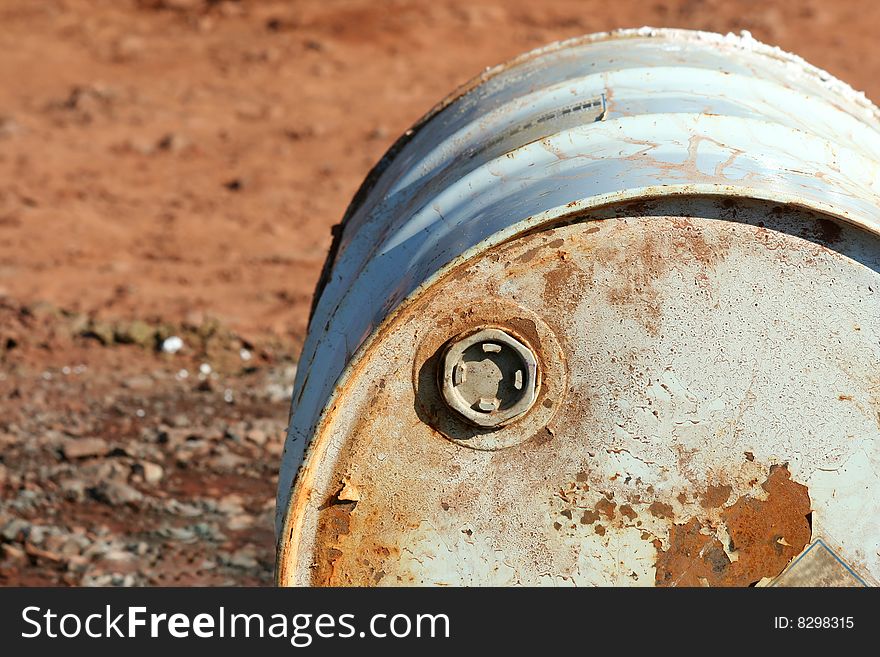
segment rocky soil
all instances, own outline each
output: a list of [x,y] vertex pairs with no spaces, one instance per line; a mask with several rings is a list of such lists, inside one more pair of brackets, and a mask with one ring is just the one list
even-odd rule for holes
[[0,396],[3,400],[0,446],[0,584],[141,585],[270,584],[273,570],[273,487],[284,436],[290,387],[295,371],[288,349],[245,342],[213,321],[156,327],[143,322],[99,323],[45,304],[22,306],[0,301]]
[[574,0],[0,0],[0,391],[0,585],[250,585],[271,583],[274,553],[272,520],[276,477],[296,359],[306,328],[309,302],[335,223],[369,168],[400,133],[448,92],[484,68],[548,42],[589,32],[648,24],[725,31],[749,30],[759,39],[793,50],[877,98],[880,94],[880,50],[875,46],[880,4],[872,2],[681,0],[666,2]]

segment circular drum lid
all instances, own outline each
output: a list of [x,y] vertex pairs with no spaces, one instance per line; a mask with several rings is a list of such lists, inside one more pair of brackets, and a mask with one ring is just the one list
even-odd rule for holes
[[[280,583],[327,585],[584,585],[695,586],[876,583],[880,575],[880,368],[880,237],[807,210],[755,201],[699,197],[648,201],[613,207],[508,241],[459,266],[402,309],[386,324],[344,381],[300,475],[291,509],[291,538],[279,562]],[[536,352],[540,381],[537,399],[523,416],[499,428],[474,427],[446,406],[438,388],[438,365],[450,338],[484,328],[502,329]]]

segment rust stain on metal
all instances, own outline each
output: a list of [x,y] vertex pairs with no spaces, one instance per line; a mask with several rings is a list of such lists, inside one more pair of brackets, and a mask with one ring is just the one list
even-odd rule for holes
[[550,442],[553,438],[553,432],[547,427],[545,427],[531,437],[527,442],[536,446],[540,446]]
[[[779,575],[795,556],[801,552],[810,540],[811,529],[808,517],[811,511],[809,494],[806,487],[792,480],[786,465],[772,468],[762,487],[767,494],[767,500],[745,495],[722,511],[721,518],[730,539],[729,553],[737,558],[732,560],[723,545],[710,526],[704,526],[697,517],[682,524],[673,524],[670,529],[669,546],[666,550],[659,550],[656,565],[656,585],[661,586],[748,586]],[[710,498],[713,505],[724,493],[724,487],[711,487],[704,499]]]
[[557,307],[560,299],[566,297],[565,290],[571,281],[579,276],[583,277],[584,273],[577,266],[570,262],[563,259],[555,267],[544,274],[544,289],[542,297],[545,303],[550,307]]
[[648,508],[649,512],[657,518],[661,518],[672,519],[674,516],[674,512],[671,505],[663,502],[655,501]]
[[343,553],[339,547],[343,538],[351,532],[351,514],[358,502],[331,499],[325,506],[319,515],[318,524],[318,530],[322,535],[332,539],[322,543],[315,557],[315,566],[312,577],[314,583],[334,582],[336,574],[336,566]]
[[[626,243],[615,240],[604,241],[596,249],[596,262],[604,266],[616,266],[621,274],[607,286],[606,296],[612,306],[630,308],[627,314],[643,324],[651,335],[657,335],[662,315],[662,304],[657,282],[667,275],[673,267],[680,268],[687,263],[697,265],[701,275],[695,282],[701,290],[710,290],[709,275],[716,267],[717,263],[727,257],[730,248],[729,237],[723,231],[710,240],[699,225],[686,218],[679,217],[669,220],[673,230],[666,232],[646,231],[635,239]],[[549,296],[558,298],[557,289],[549,289]]]
[[701,503],[704,508],[720,508],[727,502],[733,490],[731,485],[709,485],[702,498]]
[[802,551],[811,538],[809,515],[811,511],[810,497],[806,487],[792,480],[786,465],[770,469],[771,473],[761,487],[769,494],[767,500],[760,500],[749,497],[742,498],[722,513],[731,541],[733,550],[740,554],[736,569],[740,580],[758,581],[762,577],[773,577],[779,574],[792,559]]
[[543,250],[544,246],[538,246],[528,250],[524,253],[516,258],[516,262],[525,264],[531,261]]
[[595,507],[596,512],[605,516],[609,520],[613,520],[615,516],[616,503],[613,502],[606,498],[602,498],[597,503]]
[[665,551],[658,550],[659,554],[656,564],[656,586],[721,586],[722,578],[732,563],[725,552],[721,543],[717,538],[702,533],[702,525],[696,517],[684,524],[675,524],[670,528],[669,549]]

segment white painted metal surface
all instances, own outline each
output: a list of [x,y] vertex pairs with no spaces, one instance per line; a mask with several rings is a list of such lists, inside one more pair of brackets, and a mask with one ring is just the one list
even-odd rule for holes
[[[876,108],[849,87],[792,56],[743,37],[644,29],[587,37],[536,51],[490,71],[439,106],[397,144],[371,175],[347,215],[314,310],[297,377],[278,493],[279,582],[285,584],[748,584],[771,581],[813,540],[822,538],[869,583],[880,577],[880,492],[880,382],[876,375],[880,344],[878,174],[880,143]],[[524,418],[491,432],[470,432],[446,417],[432,390],[435,351],[459,332],[487,325],[518,332],[541,352],[542,395]],[[769,536],[757,518],[774,516],[790,535]]]

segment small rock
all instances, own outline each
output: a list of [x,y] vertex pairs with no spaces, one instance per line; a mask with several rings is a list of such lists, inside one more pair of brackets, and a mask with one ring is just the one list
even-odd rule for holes
[[32,525],[27,537],[29,543],[39,547],[45,540],[47,531],[45,527],[37,525]]
[[190,426],[190,421],[187,415],[180,413],[174,416],[172,420],[173,426],[178,428]]
[[243,508],[243,498],[237,494],[230,494],[221,498],[217,503],[217,511],[224,514],[238,514],[242,512]]
[[222,332],[222,324],[216,317],[203,316],[201,323],[196,328],[196,333],[203,341],[207,341],[214,336]]
[[135,473],[140,475],[144,482],[148,484],[156,484],[160,482],[164,475],[164,470],[161,465],[147,461],[143,461],[132,466]]
[[87,337],[92,337],[97,339],[105,346],[113,344],[115,337],[115,333],[114,329],[109,323],[93,319],[89,324],[88,328],[84,331],[83,335]]
[[148,324],[140,320],[134,320],[129,322],[123,323],[117,326],[114,332],[114,336],[117,342],[124,344],[134,344],[151,349],[155,346],[156,330]]
[[63,563],[65,560],[63,556],[54,552],[38,548],[30,544],[25,544],[25,552],[30,556],[55,563]]
[[242,442],[242,438],[246,431],[245,424],[242,422],[235,422],[228,425],[224,433],[224,438],[236,443]]
[[89,563],[89,559],[78,554],[74,554],[66,556],[68,572],[81,572],[86,568]]
[[14,518],[6,523],[0,531],[0,538],[1,538],[8,542],[15,542],[26,536],[31,526],[28,522],[19,518]]
[[172,152],[179,152],[185,149],[189,145],[189,141],[184,137],[175,133],[170,133],[165,135],[158,141],[157,146],[160,150]]
[[289,402],[291,398],[293,390],[293,385],[283,385],[279,383],[269,383],[264,388],[263,393],[268,400],[272,402]]
[[229,471],[246,464],[250,460],[230,452],[226,452],[224,453],[210,458],[208,464],[210,468],[222,471]]
[[174,354],[184,348],[184,341],[178,336],[171,336],[162,341],[161,350],[165,353]]
[[16,546],[8,544],[3,544],[0,548],[4,560],[20,563],[24,563],[27,559],[27,556],[24,550]]
[[82,501],[85,497],[86,483],[79,478],[74,477],[64,479],[59,482],[59,486],[63,496],[66,500],[76,502]]
[[188,439],[198,437],[197,431],[186,427],[162,427],[157,434],[157,442],[162,445],[167,445],[173,449],[175,449],[187,442]]
[[133,487],[121,482],[104,482],[87,491],[97,501],[113,506],[119,506],[124,505],[137,506],[143,499],[143,494]]
[[68,460],[105,455],[109,452],[109,445],[105,440],[95,437],[89,438],[71,438],[64,441],[62,445],[62,451],[64,455]]
[[158,533],[162,536],[178,541],[189,543],[196,541],[196,532],[190,528],[184,527],[165,527],[167,528],[160,529]]
[[237,531],[249,528],[254,524],[254,520],[252,516],[245,514],[242,514],[231,517],[227,524],[227,528],[232,531]]
[[89,546],[89,540],[84,536],[72,536],[68,534],[54,534],[47,537],[44,546],[48,551],[57,553],[65,557],[71,557],[80,554],[83,550]]
[[89,329],[89,320],[88,316],[82,313],[75,313],[70,316],[69,320],[68,331],[71,336],[76,336],[88,333]]
[[104,554],[102,559],[103,561],[120,562],[126,562],[134,560],[135,555],[127,551],[118,549],[108,551]]
[[248,431],[246,435],[247,440],[261,446],[267,442],[268,438],[266,432],[260,429],[255,428]]
[[252,569],[258,567],[259,564],[256,558],[250,554],[244,549],[242,549],[230,555],[226,558],[226,562],[231,566],[244,569]]

